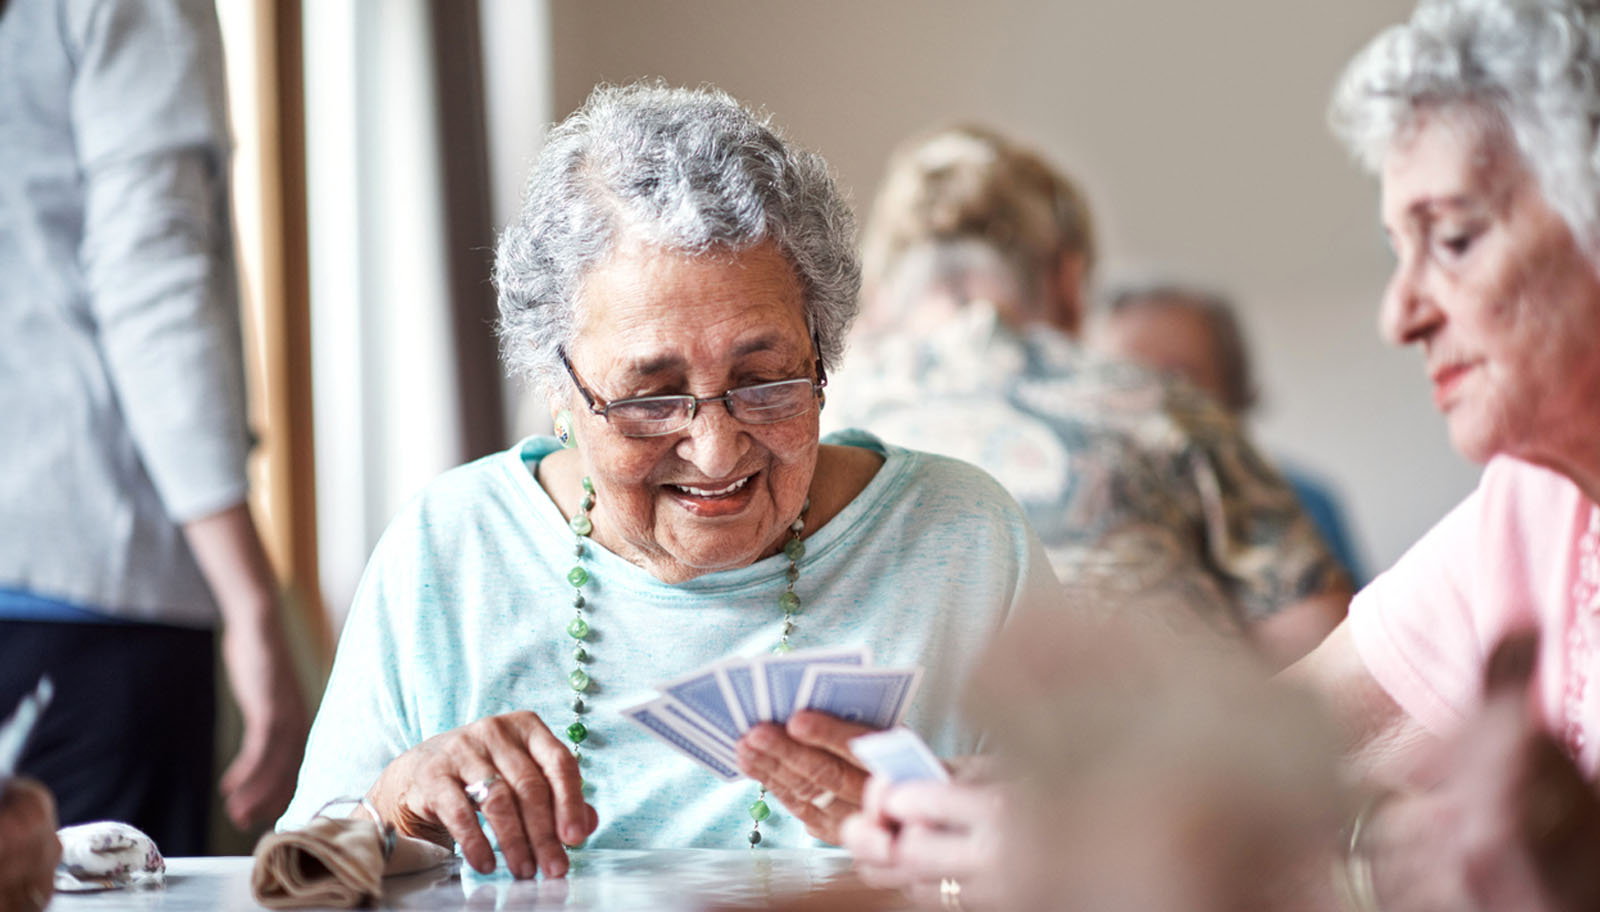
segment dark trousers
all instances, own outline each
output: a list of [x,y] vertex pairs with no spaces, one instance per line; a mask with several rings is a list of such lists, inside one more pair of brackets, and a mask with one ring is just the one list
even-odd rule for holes
[[211,631],[145,624],[98,624],[0,620],[0,719],[47,673],[53,679],[54,697],[38,723],[19,763],[19,773],[41,780],[55,795],[62,827],[102,819],[130,823],[152,837],[165,856],[205,855],[212,788],[215,699],[214,635]]

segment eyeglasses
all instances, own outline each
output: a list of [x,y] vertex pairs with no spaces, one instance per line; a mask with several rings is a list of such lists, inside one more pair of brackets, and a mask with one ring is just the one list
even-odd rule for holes
[[730,389],[720,396],[700,397],[685,394],[626,398],[607,403],[593,394],[577,376],[565,353],[561,350],[559,358],[592,413],[602,417],[619,433],[632,438],[656,437],[678,432],[690,426],[701,404],[722,402],[731,417],[748,424],[772,424],[797,417],[809,411],[814,401],[825,401],[824,388],[827,382],[820,357],[815,362],[816,381],[802,378],[758,384]]

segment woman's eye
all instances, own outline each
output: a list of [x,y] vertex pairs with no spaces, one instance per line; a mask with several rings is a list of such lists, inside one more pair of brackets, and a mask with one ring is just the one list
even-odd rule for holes
[[1476,240],[1477,231],[1461,231],[1442,234],[1436,243],[1447,255],[1453,258],[1458,258],[1466,254]]

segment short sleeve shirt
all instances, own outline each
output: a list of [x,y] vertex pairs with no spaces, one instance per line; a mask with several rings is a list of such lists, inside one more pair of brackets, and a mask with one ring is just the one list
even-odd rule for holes
[[1432,731],[1445,735],[1460,725],[1480,704],[1485,662],[1496,644],[1509,633],[1533,628],[1541,634],[1534,700],[1549,730],[1560,737],[1585,770],[1597,768],[1593,735],[1600,723],[1600,661],[1600,626],[1600,510],[1564,475],[1502,456],[1489,463],[1475,491],[1441,520],[1390,569],[1357,594],[1350,608],[1354,645],[1370,672],[1403,709]]

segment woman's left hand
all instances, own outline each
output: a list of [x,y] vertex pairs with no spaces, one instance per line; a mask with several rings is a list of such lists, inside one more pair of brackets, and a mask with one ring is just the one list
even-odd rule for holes
[[738,743],[738,759],[741,770],[759,782],[805,825],[809,834],[832,844],[840,843],[840,828],[844,820],[861,808],[863,788],[868,775],[857,763],[847,742],[874,730],[823,713],[803,710],[795,713],[786,725],[764,724],[753,727]]
[[1006,905],[1003,856],[1004,790],[995,784],[915,782],[896,785],[875,777],[868,782],[862,813],[850,817],[843,826],[843,845],[851,851],[863,880],[872,886],[900,889],[917,902],[932,906],[949,905],[953,899],[969,907],[1002,907]]

